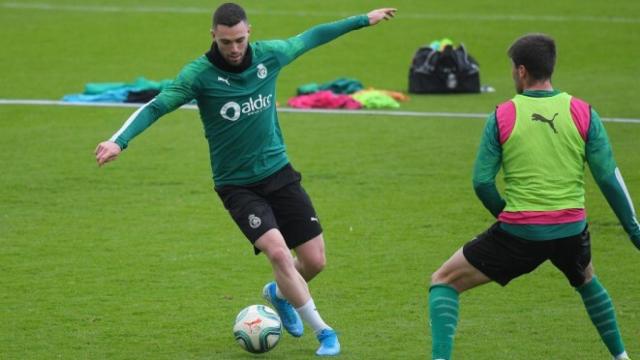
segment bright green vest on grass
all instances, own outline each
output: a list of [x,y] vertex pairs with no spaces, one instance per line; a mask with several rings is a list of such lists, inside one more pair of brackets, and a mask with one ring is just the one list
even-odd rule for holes
[[503,168],[506,187],[505,191],[507,203],[505,211],[550,211],[574,208],[584,208],[584,177],[585,143],[573,121],[570,111],[571,96],[565,92],[551,97],[532,97],[517,95],[512,99],[516,110],[516,119],[511,135],[503,145]]

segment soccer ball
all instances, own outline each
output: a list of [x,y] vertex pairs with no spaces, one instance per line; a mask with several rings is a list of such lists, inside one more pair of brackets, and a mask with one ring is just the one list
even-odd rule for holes
[[281,320],[275,311],[268,307],[263,305],[252,305],[245,308],[237,315],[233,329],[234,336],[237,343],[245,350],[252,353],[264,353],[274,348],[280,340],[282,329]]

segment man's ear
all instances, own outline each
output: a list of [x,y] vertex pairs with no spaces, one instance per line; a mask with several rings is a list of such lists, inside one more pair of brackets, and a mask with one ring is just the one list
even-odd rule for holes
[[517,68],[518,74],[521,79],[525,79],[528,75],[528,71],[527,70],[524,66],[525,65],[519,65]]
[[215,28],[211,28],[210,31],[210,35],[211,33],[212,39],[216,40],[215,39]]

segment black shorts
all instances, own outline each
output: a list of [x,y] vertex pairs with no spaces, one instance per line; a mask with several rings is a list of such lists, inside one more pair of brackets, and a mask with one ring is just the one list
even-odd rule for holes
[[587,227],[579,234],[569,237],[543,241],[531,241],[510,234],[501,229],[499,222],[463,246],[463,253],[468,262],[492,280],[504,286],[508,284],[511,280],[532,271],[548,259],[560,270],[562,271],[573,287],[581,286],[585,280],[585,270],[591,261],[590,240],[590,235]]
[[[272,229],[279,229],[283,236],[288,247],[292,249],[321,234],[322,228],[310,198],[301,185],[301,174],[293,169],[291,165],[287,164],[275,173],[260,181],[249,185],[225,185],[215,189],[229,213],[246,237],[254,244],[263,234]],[[255,253],[259,253],[258,249],[254,247]]]

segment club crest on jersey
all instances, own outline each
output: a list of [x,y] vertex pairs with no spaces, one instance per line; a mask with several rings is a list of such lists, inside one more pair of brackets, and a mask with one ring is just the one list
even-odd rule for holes
[[261,224],[261,219],[253,214],[250,214],[248,218],[250,227],[254,229],[258,228]]
[[262,79],[266,78],[268,73],[267,70],[266,66],[261,63],[257,67],[257,77],[261,79]]

